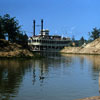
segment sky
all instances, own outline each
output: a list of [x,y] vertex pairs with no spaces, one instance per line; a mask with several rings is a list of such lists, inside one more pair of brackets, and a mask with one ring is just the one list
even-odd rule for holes
[[[68,37],[72,38],[74,35],[75,39],[79,39],[83,36],[86,39],[90,38],[88,32],[91,32],[92,31],[94,27],[100,28],[100,0],[0,0],[0,15],[2,16],[5,14],[10,14],[11,17],[17,17],[15,18],[19,21],[19,25],[20,25],[23,27],[20,29],[26,32],[28,36],[32,36],[33,26],[33,22],[34,18],[36,21],[36,25],[40,25],[41,23],[41,19],[45,20],[44,21],[44,29],[49,29],[50,31],[50,35],[60,35],[64,37]],[[36,34],[38,35],[39,32],[41,28],[40,27],[36,27]]]

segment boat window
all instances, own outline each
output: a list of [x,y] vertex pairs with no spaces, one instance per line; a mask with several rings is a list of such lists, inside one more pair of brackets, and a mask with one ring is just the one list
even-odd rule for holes
[[36,40],[32,40],[35,42],[36,42]]

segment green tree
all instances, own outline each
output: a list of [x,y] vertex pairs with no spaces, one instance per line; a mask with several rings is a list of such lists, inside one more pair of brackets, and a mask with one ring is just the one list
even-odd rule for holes
[[26,32],[23,36],[23,34],[17,34],[16,39],[16,43],[17,43],[23,46],[23,47],[27,47],[28,43],[28,35],[27,37]]
[[4,33],[3,31],[3,27],[2,20],[3,22],[1,15],[0,18],[0,39],[5,39]]
[[82,46],[84,44],[85,40],[83,36],[82,36],[79,41],[79,46]]
[[22,30],[21,32],[21,27],[18,22],[19,21],[14,18],[16,17],[10,17],[10,15],[9,14],[5,14],[2,18],[2,16],[0,16],[0,38],[3,38],[4,39],[6,34],[7,36],[8,34],[8,39],[9,41],[17,43],[25,46],[26,44],[27,46],[28,38],[28,37],[25,33],[24,35]]
[[90,34],[90,38],[92,38],[94,40],[100,37],[100,29],[97,29],[96,27],[94,28],[93,29],[93,30]]
[[3,16],[3,23],[5,32],[8,33],[8,40],[12,42],[16,42],[16,38],[17,34],[21,33],[19,32],[21,31],[19,31],[21,26],[19,26],[18,21],[14,19],[16,18],[14,17],[11,18],[9,14],[7,14]]

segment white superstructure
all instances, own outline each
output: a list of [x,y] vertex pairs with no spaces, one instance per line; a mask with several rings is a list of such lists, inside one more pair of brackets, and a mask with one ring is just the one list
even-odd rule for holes
[[[42,27],[39,35],[36,36],[35,34],[35,30],[34,32],[34,36],[30,37],[29,37],[28,41],[28,45],[29,45],[32,51],[47,51],[51,52],[55,51],[55,52],[60,50],[64,48],[64,47],[69,45],[70,41],[71,41],[70,38],[64,38],[66,37],[61,38],[63,37],[56,35],[51,35],[53,36],[49,35],[49,30],[45,29],[44,31],[43,26],[43,19],[41,22],[41,27]],[[34,22],[34,31],[35,29],[35,20]]]

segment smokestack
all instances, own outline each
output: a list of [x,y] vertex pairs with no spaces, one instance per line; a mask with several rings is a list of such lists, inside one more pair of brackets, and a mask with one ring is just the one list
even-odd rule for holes
[[33,20],[33,36],[35,36],[35,20]]
[[43,35],[43,19],[41,19],[41,35]]

